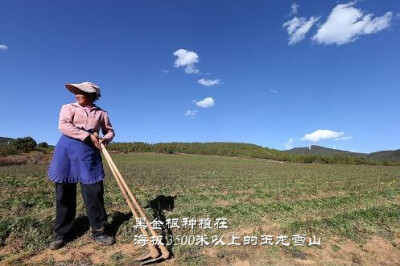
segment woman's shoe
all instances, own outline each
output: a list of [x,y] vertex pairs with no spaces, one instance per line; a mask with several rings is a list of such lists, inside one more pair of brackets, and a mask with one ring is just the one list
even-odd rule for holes
[[66,245],[67,241],[66,241],[62,239],[55,239],[57,240],[53,240],[49,245],[49,249],[52,250],[56,250],[61,248]]
[[92,239],[102,244],[107,246],[112,245],[116,242],[115,241],[114,237],[107,235],[103,233],[104,234],[96,235],[92,235]]

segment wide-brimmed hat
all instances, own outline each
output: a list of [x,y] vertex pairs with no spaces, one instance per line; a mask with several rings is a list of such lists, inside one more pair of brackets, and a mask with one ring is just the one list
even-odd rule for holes
[[86,81],[86,82],[79,83],[75,84],[65,84],[65,87],[70,91],[75,94],[77,94],[81,92],[92,93],[96,93],[97,97],[100,97],[101,95],[99,86],[91,82]]

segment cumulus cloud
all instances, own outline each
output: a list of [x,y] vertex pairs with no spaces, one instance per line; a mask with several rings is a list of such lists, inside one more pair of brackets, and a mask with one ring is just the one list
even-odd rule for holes
[[201,78],[203,79],[198,80],[198,83],[203,86],[209,87],[214,86],[220,84],[220,79],[207,79]]
[[304,39],[306,34],[308,33],[311,28],[319,19],[319,17],[313,17],[313,16],[308,19],[304,17],[295,17],[290,20],[285,22],[283,25],[286,29],[289,35],[289,45],[292,45],[297,43]]
[[195,73],[199,73],[199,70],[193,65],[199,62],[199,57],[196,52],[186,50],[184,49],[179,49],[172,54],[178,58],[174,61],[174,66],[177,68],[181,67],[185,67],[185,72],[189,74]]
[[187,67],[186,65],[185,72],[188,74],[199,73],[199,69],[198,69],[193,65],[188,65]]
[[187,116],[193,118],[197,115],[198,111],[197,113],[197,110],[187,110],[185,114],[185,116]]
[[318,29],[317,33],[312,38],[312,40],[320,44],[327,44],[325,45],[334,44],[340,45],[355,41],[359,36],[363,35],[376,33],[390,26],[390,23],[393,17],[392,12],[387,12],[382,16],[373,18],[373,13],[364,15],[362,10],[353,7],[357,2],[351,2],[346,4],[339,4],[335,7],[333,9],[327,19]]
[[163,69],[161,71],[166,74],[169,73],[169,70]]
[[269,90],[271,93],[275,93],[275,94],[279,92],[276,90],[271,89]]
[[294,139],[290,138],[284,145],[285,148],[288,149],[292,149],[293,147],[293,143]]
[[338,140],[348,140],[353,138],[350,136],[345,136],[345,133],[343,132],[337,132],[330,130],[317,130],[313,132],[305,135],[301,140],[303,141],[307,141],[317,142],[321,140],[329,139]]
[[0,50],[7,50],[8,48],[8,46],[3,44],[0,44]]
[[209,108],[214,106],[215,104],[214,99],[212,97],[208,97],[200,101],[197,101],[195,104],[200,107],[203,108]]
[[297,14],[299,6],[295,3],[294,2],[291,6],[291,10],[290,15],[294,15]]

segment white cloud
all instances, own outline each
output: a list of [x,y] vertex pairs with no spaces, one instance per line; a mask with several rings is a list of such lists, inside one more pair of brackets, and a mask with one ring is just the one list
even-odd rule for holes
[[193,118],[197,115],[198,111],[197,113],[197,110],[187,110],[185,114],[185,116],[187,116]]
[[0,45],[0,50],[7,50],[9,47],[7,45],[1,44]]
[[175,60],[174,65],[176,68],[181,67],[185,67],[185,72],[189,74],[195,73],[199,73],[199,71],[195,66],[194,64],[199,62],[199,57],[196,52],[186,50],[184,49],[179,49],[172,54],[178,58]]
[[215,102],[213,98],[212,97],[208,97],[200,101],[197,101],[195,104],[200,107],[203,108],[209,108],[214,106],[215,104]]
[[167,73],[169,73],[169,70],[163,69],[161,71],[166,74]]
[[313,132],[305,135],[301,140],[304,141],[309,140],[307,141],[317,142],[321,140],[327,139],[342,140],[348,140],[353,138],[350,136],[345,136],[345,133],[343,132],[337,132],[329,130],[317,130]]
[[291,6],[291,10],[290,15],[294,15],[297,14],[299,6],[300,5],[298,5],[295,3],[294,2]]
[[292,149],[293,147],[293,141],[294,141],[291,137],[284,145],[285,148],[288,149]]
[[289,35],[289,45],[292,45],[297,43],[304,39],[306,34],[308,33],[311,28],[319,19],[319,17],[311,17],[307,19],[303,17],[299,18],[300,17],[294,17],[294,18],[288,21],[283,24],[283,27],[286,27],[286,29]]
[[312,40],[320,44],[327,44],[325,45],[334,44],[340,45],[354,41],[361,35],[376,33],[390,26],[391,21],[393,16],[392,12],[388,12],[382,16],[373,18],[373,13],[364,15],[362,10],[353,7],[357,2],[351,2],[346,4],[340,4],[334,7],[327,19],[318,29],[317,33],[312,38]]
[[199,69],[198,69],[193,65],[188,65],[187,67],[186,65],[185,72],[188,74],[199,73]]
[[354,138],[351,136],[345,136],[341,137],[335,138],[335,140],[350,140]]
[[276,90],[270,89],[269,91],[272,93],[278,93],[278,91]]
[[220,79],[207,79],[201,78],[203,79],[198,80],[198,83],[201,85],[208,87],[220,84]]

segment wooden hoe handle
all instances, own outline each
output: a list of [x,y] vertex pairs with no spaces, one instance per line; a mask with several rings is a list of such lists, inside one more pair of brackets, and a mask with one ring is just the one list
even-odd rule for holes
[[[139,216],[135,210],[134,205],[142,218],[145,218],[145,222],[147,227],[154,238],[158,239],[158,234],[154,230],[151,225],[148,219],[136,198],[131,191],[125,181],[120,172],[116,166],[105,146],[102,142],[101,145],[102,151],[113,174],[129,207],[134,215],[135,219],[139,219]],[[159,255],[158,251],[155,246],[151,244],[150,238],[147,232],[144,228],[140,228],[142,233],[148,240],[148,244],[150,251],[151,257],[155,258]],[[166,259],[170,256],[169,252],[164,245],[159,245],[163,258]],[[132,204],[133,201],[134,206]]]

